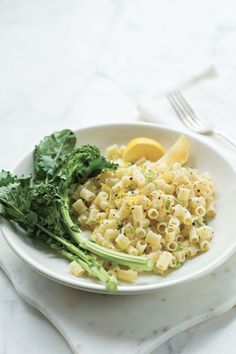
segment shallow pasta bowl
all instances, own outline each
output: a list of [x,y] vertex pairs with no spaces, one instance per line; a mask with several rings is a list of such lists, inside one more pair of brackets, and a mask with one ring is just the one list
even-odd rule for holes
[[[217,193],[216,197],[217,215],[211,223],[215,233],[210,250],[185,263],[181,268],[164,277],[152,274],[139,275],[137,284],[119,284],[116,294],[123,294],[146,293],[154,290],[184,283],[203,276],[212,271],[223,263],[235,251],[236,245],[234,213],[234,205],[236,194],[236,175],[229,162],[215,150],[200,139],[190,134],[185,134],[189,140],[190,148],[190,154],[189,165],[202,171],[208,171],[211,175],[216,184]],[[58,256],[40,244],[34,243],[28,239],[11,225],[3,222],[2,227],[3,234],[7,242],[14,252],[31,267],[45,276],[51,279],[68,286],[88,291],[102,293],[106,293],[105,287],[101,284],[92,279],[86,278],[76,278],[68,272],[68,261]],[[79,144],[83,144],[88,143],[96,145],[104,152],[106,147],[115,143],[119,145],[126,144],[131,138],[142,136],[156,139],[162,143],[166,148],[170,147],[177,139],[182,132],[157,125],[142,123],[123,124],[115,124],[94,126],[77,130],[76,133]],[[17,164],[14,170],[15,174],[29,173],[32,169],[32,152]]]

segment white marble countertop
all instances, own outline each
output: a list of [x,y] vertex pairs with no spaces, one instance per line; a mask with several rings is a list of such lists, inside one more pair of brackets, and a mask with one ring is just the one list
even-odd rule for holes
[[[202,0],[191,2],[187,0],[99,0],[52,0],[48,2],[24,0],[2,0],[0,7],[0,167],[9,168],[29,150],[45,134],[65,127],[76,128],[83,125],[101,122],[134,120],[137,114],[136,104],[146,93],[155,89],[155,82],[160,86],[166,87],[166,75],[185,72],[191,73],[192,69],[201,65],[215,64],[226,81],[226,86],[235,90],[236,66],[235,60],[236,46],[235,1],[231,0],[220,1]],[[4,274],[0,270],[0,354],[12,354],[71,353],[69,348],[60,335],[44,317],[21,301]],[[235,353],[234,336],[236,325],[235,308],[219,318],[198,326],[172,339],[158,349],[157,354],[208,354]],[[223,88],[221,104],[225,106],[225,117],[234,109],[235,103],[227,100],[227,91]],[[222,123],[223,128],[230,133],[231,127]]]

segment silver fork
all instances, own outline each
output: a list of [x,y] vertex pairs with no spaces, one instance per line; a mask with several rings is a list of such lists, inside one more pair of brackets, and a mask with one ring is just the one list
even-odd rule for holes
[[200,134],[213,135],[218,135],[225,139],[229,143],[233,145],[236,149],[236,142],[231,138],[221,131],[217,130],[212,124],[208,122],[203,118],[198,115],[189,104],[182,94],[179,90],[175,90],[170,92],[166,95],[167,99],[178,116],[183,123],[188,128],[193,131]]

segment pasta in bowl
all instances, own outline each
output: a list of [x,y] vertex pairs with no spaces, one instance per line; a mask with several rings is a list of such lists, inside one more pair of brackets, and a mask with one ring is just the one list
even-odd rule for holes
[[[118,266],[113,262],[113,271],[119,282],[115,295],[145,293],[172,286],[178,286],[208,274],[221,265],[234,253],[236,244],[235,235],[234,206],[236,194],[234,170],[223,154],[204,142],[203,138],[187,133],[186,137],[189,145],[189,157],[181,153],[181,148],[178,154],[178,163],[174,167],[186,173],[190,169],[197,170],[200,178],[210,180],[208,175],[202,175],[207,170],[215,183],[209,187],[213,191],[215,185],[215,194],[217,214],[214,218],[214,201],[210,209],[210,200],[201,195],[196,197],[208,199],[205,207],[208,211],[209,224],[204,226],[214,229],[214,238],[207,240],[211,245],[207,252],[199,250],[197,256],[188,260],[190,253],[185,254],[185,261],[181,263],[173,253],[184,250],[185,246],[177,250],[168,250],[160,241],[161,249],[154,251],[147,245],[142,254],[136,256],[128,253],[128,248],[117,247],[116,238],[111,237],[114,244],[115,250],[90,240],[90,246],[94,244],[92,248],[97,250],[101,247],[104,254],[109,252],[109,258],[118,253],[125,259],[129,257],[135,258],[136,265],[142,258],[142,265],[146,264],[149,271],[133,273],[136,269],[128,269],[122,265]],[[52,252],[46,246],[22,236],[17,229],[8,223],[2,222],[1,227],[4,236],[8,244],[16,254],[34,269],[47,277],[64,285],[87,291],[101,293],[107,293],[106,287],[94,278],[80,275],[84,272],[72,264],[68,272],[68,260]],[[138,123],[119,123],[93,126],[77,130],[75,134],[79,145],[88,144],[96,145],[105,155],[107,147],[118,144],[118,157],[110,151],[108,155],[115,160],[120,159],[119,150],[122,145],[127,146],[128,142],[134,138],[141,136],[156,140],[168,151],[178,139],[182,132],[154,124]],[[178,270],[172,271],[169,263],[166,270],[156,268],[156,261],[152,257],[155,273],[150,271],[150,263],[145,261],[152,258],[148,255],[159,251],[168,252],[175,258]],[[33,172],[33,156],[31,152],[17,164],[13,171],[13,175],[26,175]],[[80,224],[83,230],[80,235],[81,239],[85,236],[90,239],[95,232],[95,227],[99,227],[100,223],[88,226]],[[132,245],[133,240],[129,237],[130,245],[135,249],[134,253],[141,252],[146,243],[147,229],[145,237],[140,237],[140,242]],[[71,201],[71,205],[81,198],[87,209],[86,218],[92,207],[92,201],[85,202],[86,191],[85,196],[76,195]],[[87,185],[83,186],[97,197],[104,181],[95,181],[97,190],[93,191]],[[165,161],[168,165],[174,165],[172,156],[164,153],[159,162],[166,156]],[[150,219],[150,228],[156,234],[163,237],[163,232],[151,227],[155,223],[155,219]],[[169,202],[164,204],[164,208],[173,208],[177,205],[187,208],[184,204],[175,202],[173,206]],[[151,183],[152,175],[147,169],[144,177],[146,184]],[[81,212],[72,210],[74,221],[78,222]],[[178,244],[189,239],[184,235],[185,239],[178,238],[173,241]],[[102,268],[109,270],[112,266],[105,260]],[[161,186],[162,195],[171,195],[178,198],[168,190],[164,191]],[[153,163],[151,156],[146,156],[145,165]],[[193,247],[199,249],[202,236],[200,230],[199,241]],[[149,217],[143,206],[144,219],[149,219]],[[125,225],[120,224],[118,228],[121,234]],[[195,224],[196,229],[201,230],[203,225]],[[194,214],[192,210],[187,206],[192,218]],[[120,206],[114,207],[107,208],[120,210]],[[188,159],[188,167],[184,163],[184,159]],[[168,216],[167,224],[174,216]],[[126,194],[131,194],[132,190],[127,190]],[[87,259],[86,252],[83,252],[83,256]],[[187,224],[184,232],[189,229]],[[167,179],[166,184],[172,184]],[[179,226],[174,223],[174,229]],[[129,214],[133,215],[133,208]],[[204,215],[203,219],[205,224],[206,219]],[[118,201],[122,199],[115,196]],[[179,225],[181,232],[183,226]],[[136,192],[138,197],[141,192]],[[145,195],[149,199],[153,199],[149,196]],[[99,214],[105,211],[99,210]],[[54,251],[60,252],[60,248]],[[184,265],[178,268],[180,263]],[[129,221],[124,219],[123,223]],[[146,151],[143,147],[141,151]],[[118,168],[128,168],[128,166]],[[197,208],[193,204],[192,208]],[[159,209],[159,218],[161,213]],[[66,255],[70,257],[67,251]]]
[[[114,170],[106,170],[96,177],[90,179],[77,187],[73,195],[73,210],[82,229],[91,231],[90,239],[100,245],[116,251],[120,251],[128,254],[137,256],[144,255],[151,258],[154,264],[153,273],[160,275],[166,275],[171,271],[179,268],[189,259],[209,250],[213,234],[212,228],[206,224],[215,216],[215,186],[208,172],[201,172],[184,164],[179,163],[176,147],[184,144],[184,152],[180,155],[188,157],[188,143],[185,137],[181,136],[171,149],[160,160],[149,161],[138,148],[138,158],[134,161],[130,162],[125,159],[127,147],[114,144],[106,149],[108,158],[119,166]],[[119,280],[132,283],[137,281],[138,270],[107,262],[103,262],[104,267]],[[72,274],[76,275],[78,267],[74,263],[70,267]],[[171,151],[173,156],[170,163],[163,162]]]

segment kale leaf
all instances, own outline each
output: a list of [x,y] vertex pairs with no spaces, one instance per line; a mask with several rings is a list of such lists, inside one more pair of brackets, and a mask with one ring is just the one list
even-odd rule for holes
[[75,147],[76,142],[76,138],[74,133],[70,129],[66,129],[59,132],[56,132],[46,137],[35,147],[34,152],[34,175],[35,181],[41,181],[48,180],[54,176],[56,172],[66,160]]
[[95,146],[90,145],[86,144],[73,151],[64,165],[59,171],[57,176],[62,180],[61,186],[61,190],[63,194],[67,193],[68,194],[75,183],[80,184],[85,182],[89,178],[96,176],[106,169],[110,169],[114,170],[117,168],[117,164],[109,161],[103,156],[101,154],[100,150]]
[[34,231],[34,228],[37,221],[37,214],[30,209],[31,198],[32,194],[31,181],[31,177],[20,177],[18,178],[10,174],[10,172],[2,171],[0,175],[0,204],[5,207],[0,211],[0,215],[8,220],[13,221],[19,224],[22,228],[30,233]]

